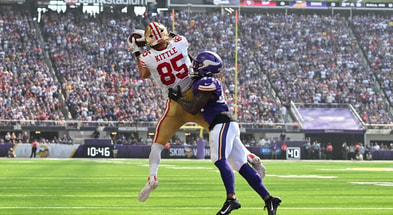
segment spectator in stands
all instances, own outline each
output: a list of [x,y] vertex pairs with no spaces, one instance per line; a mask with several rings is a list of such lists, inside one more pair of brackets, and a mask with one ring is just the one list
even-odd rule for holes
[[355,146],[354,144],[350,144],[349,147],[348,155],[350,160],[354,160],[356,155],[356,151]]
[[153,140],[151,136],[149,135],[148,134],[146,141],[146,143],[144,144],[151,145],[153,142]]
[[356,154],[355,159],[358,160],[363,160],[363,155],[358,151]]
[[277,159],[277,151],[279,148],[278,143],[277,145],[276,141],[273,140],[270,147],[272,148],[270,148],[271,152],[271,159]]
[[11,143],[11,133],[9,132],[7,132],[5,136],[5,142],[7,143]]
[[34,139],[32,143],[31,143],[32,145],[30,158],[36,157],[37,147],[38,147],[38,143],[37,139]]
[[311,159],[313,155],[312,154],[312,147],[311,143],[310,138],[307,138],[307,139],[304,145],[303,146],[305,154],[305,159]]
[[349,151],[349,147],[346,142],[344,142],[341,147],[342,158],[343,160],[347,160],[350,158],[348,157]]
[[365,155],[365,159],[368,160],[373,160],[373,157],[371,151],[366,151]]
[[118,134],[116,137],[116,141],[114,141],[118,144],[122,145],[127,143],[127,140],[125,134]]
[[286,159],[287,146],[286,141],[283,141],[280,147],[281,151],[281,159]]
[[72,144],[73,142],[72,138],[66,134],[64,134],[60,141],[60,143],[65,144]]
[[359,143],[359,146],[358,150],[363,157],[365,157],[365,153],[366,149],[363,144],[364,143]]
[[312,145],[312,150],[313,156],[312,154],[313,159],[321,159],[321,145],[319,141],[315,140]]
[[251,147],[252,146],[256,146],[256,141],[254,137],[251,137],[250,142]]
[[13,148],[11,147],[8,152],[8,158],[16,158],[16,155]]
[[374,142],[372,146],[372,150],[373,150],[377,151],[381,149],[378,143],[376,142]]
[[15,132],[11,132],[10,141],[11,143],[16,144],[17,142],[17,136]]
[[332,146],[331,142],[327,142],[329,143],[326,145],[326,159],[330,160],[331,159],[333,158],[333,144]]
[[262,136],[258,142],[258,146],[264,146],[266,143],[266,141]]

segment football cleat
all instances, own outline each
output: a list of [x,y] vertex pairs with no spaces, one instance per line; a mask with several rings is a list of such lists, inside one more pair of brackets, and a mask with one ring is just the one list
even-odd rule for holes
[[280,197],[276,197],[270,196],[269,199],[266,200],[265,204],[264,209],[267,209],[268,211],[268,215],[276,215],[276,213],[277,209],[281,202],[282,201]]
[[249,154],[247,157],[248,162],[252,165],[252,166],[260,175],[262,179],[264,178],[266,174],[266,170],[263,164],[262,163],[260,158],[254,154]]
[[146,201],[149,197],[151,192],[157,188],[159,183],[158,182],[157,176],[153,176],[153,175],[149,177],[147,182],[146,184],[140,192],[138,198],[139,201],[142,202]]
[[236,199],[227,199],[224,203],[222,208],[221,209],[216,215],[225,215],[230,214],[232,210],[235,210],[241,208],[241,206],[240,202]]

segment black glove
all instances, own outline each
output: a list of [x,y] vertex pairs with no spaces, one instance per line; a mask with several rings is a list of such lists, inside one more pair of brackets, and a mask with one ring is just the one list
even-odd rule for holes
[[169,35],[172,39],[173,38],[177,36],[177,34],[173,32],[170,32]]
[[194,62],[195,60],[195,59],[192,55],[188,54],[188,56],[191,62]]
[[177,90],[173,89],[174,88],[169,88],[168,91],[168,97],[173,100],[177,101],[180,97],[181,99],[182,94],[181,96],[181,89],[179,85],[177,86]]

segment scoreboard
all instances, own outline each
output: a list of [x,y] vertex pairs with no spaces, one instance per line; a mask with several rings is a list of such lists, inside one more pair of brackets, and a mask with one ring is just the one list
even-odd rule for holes
[[85,139],[85,143],[83,145],[83,153],[84,157],[89,158],[113,158],[113,148],[112,141],[109,139]]

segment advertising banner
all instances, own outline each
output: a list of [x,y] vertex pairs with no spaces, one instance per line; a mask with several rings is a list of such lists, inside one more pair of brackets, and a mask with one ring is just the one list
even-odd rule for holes
[[215,0],[212,2],[216,5],[231,5],[236,6],[237,4],[237,7],[240,3],[240,0]]
[[268,7],[272,7],[277,6],[277,2],[273,1],[243,1],[239,4],[242,6],[251,6]]
[[[75,157],[79,158],[84,157],[82,153],[84,145],[76,144],[71,145],[61,144],[40,144],[37,150],[36,159],[55,158],[70,158]],[[117,152],[113,154],[113,158],[121,158],[128,159],[136,158],[148,160],[151,145],[123,145],[121,146],[113,147],[113,151]],[[196,146],[188,146],[176,145],[165,150],[161,153],[163,158],[180,159],[202,159],[197,157],[199,148]],[[305,143],[302,141],[291,141],[287,143],[288,147],[285,153],[278,148],[276,152],[278,158],[282,159],[295,160],[302,159],[304,148],[301,146]],[[13,148],[16,154],[16,159],[22,158],[29,158],[31,154],[31,144],[0,144],[0,157],[6,160],[8,149]],[[270,159],[272,154],[271,151],[271,147],[265,146],[254,146],[252,147],[247,147],[249,151],[266,159]],[[393,160],[393,151],[389,150],[375,150],[371,152],[374,160]],[[205,159],[210,159],[210,147],[204,148],[205,155]],[[8,158],[11,159],[15,159],[15,158]],[[103,152],[105,155],[105,150]]]
[[364,3],[364,6],[367,8],[393,8],[393,3]]
[[[72,158],[73,156],[80,144],[74,144],[70,145],[64,144],[38,144],[36,155],[37,158]],[[32,144],[24,143],[20,144],[15,144],[14,149],[17,158],[28,158],[31,156],[32,148]]]
[[147,5],[148,0],[63,0],[66,4],[70,5],[79,4],[86,4],[91,5],[95,4],[112,5]]
[[[198,150],[197,146],[178,146],[174,145],[176,146],[172,146],[168,149],[164,149],[162,156],[164,158],[197,158]],[[210,158],[210,148],[204,148],[204,157],[206,158]]]
[[360,134],[364,132],[364,131],[360,123],[353,115],[349,109],[343,108],[299,108],[298,110],[301,117],[304,125],[304,129],[306,133],[347,133]]

